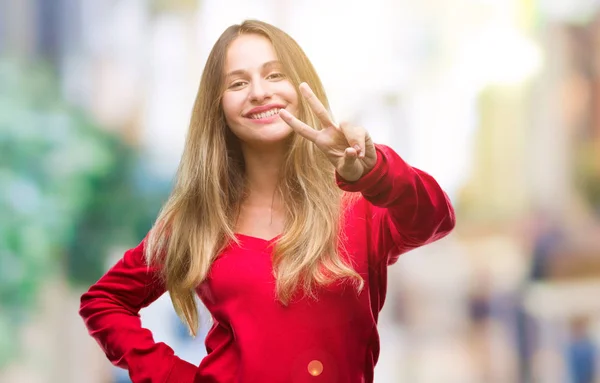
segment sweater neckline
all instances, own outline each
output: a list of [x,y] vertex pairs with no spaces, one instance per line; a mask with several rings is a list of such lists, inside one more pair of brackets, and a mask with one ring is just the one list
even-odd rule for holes
[[268,239],[247,235],[239,233],[235,233],[235,237],[237,238],[240,243],[240,246],[246,248],[252,248],[262,250],[272,246],[281,236],[280,234],[270,239]]

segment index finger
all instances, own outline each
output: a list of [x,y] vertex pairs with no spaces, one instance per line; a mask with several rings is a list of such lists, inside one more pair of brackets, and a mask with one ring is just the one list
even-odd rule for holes
[[307,83],[304,82],[299,85],[299,88],[302,94],[306,99],[310,107],[319,119],[324,126],[336,126],[329,112],[314,93]]
[[318,131],[301,121],[286,110],[281,108],[279,115],[294,131],[310,141],[315,142],[318,134]]

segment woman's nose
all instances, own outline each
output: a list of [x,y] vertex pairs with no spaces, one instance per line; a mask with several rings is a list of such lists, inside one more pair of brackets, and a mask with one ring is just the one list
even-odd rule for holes
[[261,101],[272,96],[272,92],[269,87],[269,85],[260,80],[258,81],[254,81],[251,86],[251,92],[250,96],[253,101]]

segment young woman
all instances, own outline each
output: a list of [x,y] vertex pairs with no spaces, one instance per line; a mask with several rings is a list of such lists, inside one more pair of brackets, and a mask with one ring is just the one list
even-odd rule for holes
[[[231,382],[249,383],[338,382],[348,383],[371,382],[379,352],[377,319],[385,298],[387,269],[403,253],[446,236],[456,224],[450,200],[431,176],[406,164],[391,148],[373,143],[366,129],[349,124],[337,124],[331,117],[323,87],[311,63],[294,40],[278,28],[257,20],[229,27],[217,41],[210,54],[203,73],[174,190],[147,237],[136,247],[126,252],[121,260],[82,296],[80,314],[112,364],[128,369],[132,382],[172,383]],[[175,309],[194,336],[199,323],[195,299],[198,295],[211,314],[214,323],[205,341],[208,354],[197,367],[181,359],[165,344],[154,342],[151,332],[141,327],[138,311],[166,292],[170,293]]]

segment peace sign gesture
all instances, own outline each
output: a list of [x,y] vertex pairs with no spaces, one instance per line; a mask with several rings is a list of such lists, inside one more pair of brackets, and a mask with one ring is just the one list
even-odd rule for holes
[[370,136],[364,128],[343,123],[338,126],[333,120],[324,106],[306,83],[302,83],[299,87],[301,94],[307,101],[310,107],[322,123],[322,130],[316,130],[298,119],[284,109],[280,110],[279,115],[295,132],[314,143],[327,157],[335,167],[337,172],[344,180],[352,182],[357,180],[374,167],[377,157],[375,147]]

